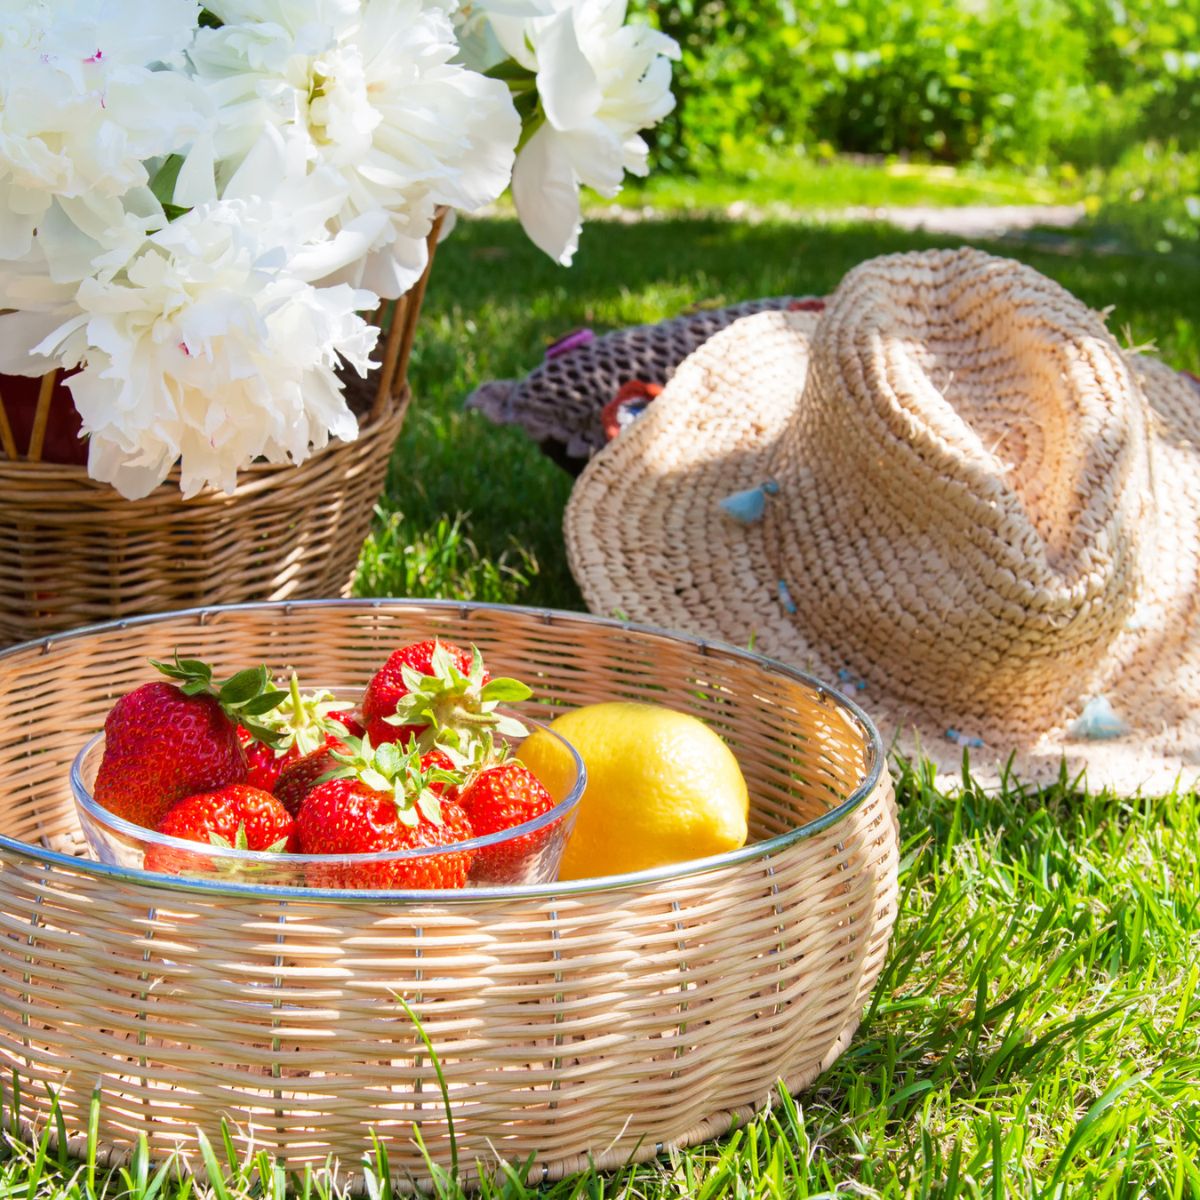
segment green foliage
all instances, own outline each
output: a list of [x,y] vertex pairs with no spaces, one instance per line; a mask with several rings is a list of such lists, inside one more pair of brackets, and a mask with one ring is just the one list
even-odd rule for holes
[[464,514],[439,515],[428,532],[416,529],[403,513],[389,508],[386,503],[377,509],[377,520],[360,556],[354,594],[372,596],[438,597],[451,594],[477,602],[510,603],[516,600],[538,570],[534,557],[515,541],[493,558],[485,558],[463,530]]
[[[949,0],[917,6],[891,3],[859,9],[844,2],[824,5],[810,26],[809,59],[823,83],[810,120],[815,135],[843,150],[868,153],[917,154],[954,162],[971,159],[1042,160],[1049,137],[1083,93],[1083,40],[1049,3],[1031,10],[1024,0],[995,0],[986,12],[976,12]],[[1047,76],[1040,51],[1048,43],[1056,45],[1064,69]]]
[[1174,140],[1191,149],[1200,144],[1200,0],[1062,0],[1073,26],[1084,33],[1087,44],[1086,74],[1091,87],[1090,118],[1065,132],[1060,145],[1064,156],[1109,165],[1121,157],[1129,146],[1144,139]]
[[1129,150],[1103,180],[1099,197],[1100,203],[1095,225],[1099,233],[1121,239],[1135,246],[1163,253],[1183,251],[1194,256],[1200,248],[1200,147],[1185,153],[1176,142],[1164,145],[1148,141]]
[[633,7],[679,40],[683,56],[676,73],[677,112],[656,137],[659,162],[699,169],[721,163],[737,145],[775,143],[828,144],[843,152],[913,155],[944,161],[1112,163],[1136,139],[1171,136],[1193,143],[1200,132],[1200,0],[759,0],[635,0]]

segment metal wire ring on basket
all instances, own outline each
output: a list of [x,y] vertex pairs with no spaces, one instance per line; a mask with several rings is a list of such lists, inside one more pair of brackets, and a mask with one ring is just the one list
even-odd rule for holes
[[[414,1121],[434,1162],[450,1162],[450,1134],[432,1062],[396,996],[411,1004],[435,1048],[448,1085],[460,1161],[531,1160],[534,1177],[558,1177],[594,1163],[603,1169],[715,1135],[765,1104],[781,1078],[792,1090],[806,1085],[847,1046],[882,963],[895,913],[897,856],[894,801],[877,733],[857,706],[801,673],[742,650],[585,615],[442,602],[380,600],[251,605],[195,610],[92,627],[0,653],[0,926],[0,1060],[20,1083],[23,1122],[41,1131],[56,1091],[71,1135],[82,1135],[92,1087],[101,1087],[99,1138],[105,1157],[124,1158],[143,1131],[155,1153],[195,1150],[197,1128],[216,1137],[224,1118],[234,1138],[295,1167],[333,1157],[351,1171],[377,1133],[401,1184],[429,1178],[411,1132]],[[479,646],[495,670],[522,674],[536,690],[534,717],[607,698],[643,699],[696,713],[734,748],[750,786],[752,845],[711,859],[607,879],[458,893],[349,893],[175,880],[83,861],[66,772],[115,697],[146,678],[145,659],[171,649],[208,658],[219,671],[254,660],[335,686],[361,685],[394,645],[433,634]]]

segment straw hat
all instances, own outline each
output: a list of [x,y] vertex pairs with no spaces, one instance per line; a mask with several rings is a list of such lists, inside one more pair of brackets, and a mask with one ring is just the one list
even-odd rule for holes
[[1162,789],[1200,778],[1200,390],[1153,358],[1123,354],[1097,315],[1053,282],[1022,264],[968,249],[895,255],[863,263],[843,280],[823,314],[774,312],[743,318],[691,354],[646,414],[593,460],[572,491],[565,522],[570,564],[590,609],[740,644],[807,669],[857,698],[901,754],[921,753],[953,775],[969,753],[972,777],[994,783],[1008,762],[1016,778],[1036,784],[1085,770],[1087,787]]

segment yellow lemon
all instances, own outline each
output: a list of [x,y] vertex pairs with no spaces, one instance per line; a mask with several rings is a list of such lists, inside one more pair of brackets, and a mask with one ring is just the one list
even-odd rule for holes
[[[586,765],[588,780],[572,835],[565,850],[559,878],[572,879],[633,871],[723,852],[743,845],[747,837],[748,791],[737,761],[723,740],[698,718],[664,707],[630,702],[608,702],[578,708],[555,719],[548,727],[574,746]],[[517,753],[554,796],[566,795],[574,767],[560,742],[538,729],[522,745]]]

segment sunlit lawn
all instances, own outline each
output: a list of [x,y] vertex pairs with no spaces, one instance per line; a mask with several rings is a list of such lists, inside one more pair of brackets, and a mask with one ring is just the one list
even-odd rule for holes
[[[903,842],[901,914],[890,958],[862,1027],[846,1055],[808,1089],[731,1137],[609,1176],[585,1175],[539,1191],[500,1175],[485,1191],[502,1196],[799,1197],[822,1195],[909,1197],[1200,1197],[1200,866],[1196,850],[1200,810],[1194,795],[1147,802],[1067,793],[945,796],[928,779],[905,775],[899,788]],[[447,596],[579,608],[562,546],[561,515],[572,482],[514,429],[498,429],[460,407],[465,394],[482,378],[515,376],[534,366],[552,337],[584,323],[600,331],[672,315],[689,306],[781,293],[826,293],[850,266],[871,255],[947,243],[879,228],[736,223],[681,217],[649,224],[596,223],[587,229],[575,269],[567,273],[537,255],[510,220],[463,223],[440,252],[412,373],[416,400],[394,458],[388,494],[358,580],[364,594]],[[1111,326],[1139,344],[1154,341],[1173,364],[1200,370],[1195,265],[1155,257],[1040,254],[1007,247],[1096,307],[1112,306]],[[0,1195],[87,1198],[87,1164],[64,1172],[20,1149],[0,1171]],[[252,1167],[235,1173],[223,1191],[232,1200],[279,1196],[286,1180]],[[109,1195],[153,1200],[153,1177],[135,1172],[109,1181]],[[332,1182],[320,1176],[299,1183],[313,1196],[329,1196]]]

